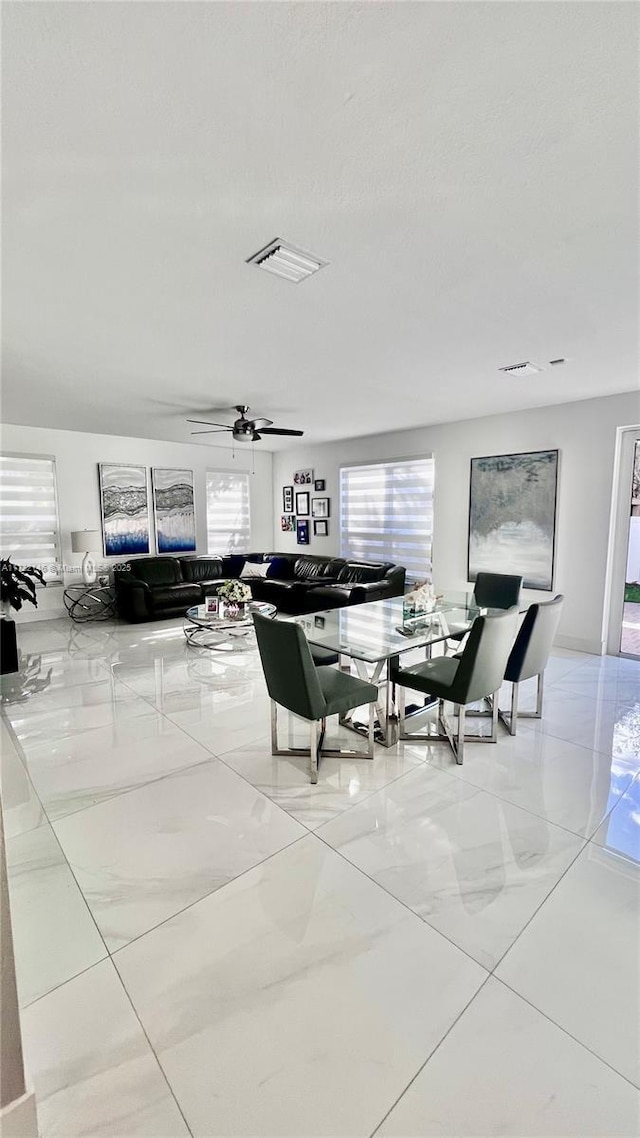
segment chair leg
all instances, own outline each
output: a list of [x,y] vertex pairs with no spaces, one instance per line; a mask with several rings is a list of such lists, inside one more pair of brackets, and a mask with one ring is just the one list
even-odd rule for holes
[[458,720],[457,743],[455,751],[455,757],[457,765],[463,765],[464,753],[465,731],[465,720],[466,710],[464,705],[459,705],[458,712]]
[[405,733],[405,719],[406,693],[404,688],[400,685],[396,685],[396,704],[398,717],[399,733],[401,739]]
[[277,704],[274,700],[270,700],[271,741],[271,745],[272,755],[276,755],[278,751],[277,738]]
[[537,690],[536,707],[535,718],[542,719],[544,686],[544,672],[539,672],[537,679]]
[[367,757],[373,760],[374,756],[375,727],[376,719],[376,706],[374,702],[369,705],[368,741]]
[[509,727],[509,731],[512,736],[516,735],[517,727],[519,697],[519,683],[512,683],[511,704],[511,711]]
[[500,720],[512,736],[516,734],[518,718],[542,719],[544,679],[544,672],[540,672],[537,677],[536,704],[535,711],[520,711],[519,706],[519,683],[513,683],[512,688],[510,714],[499,711]]
[[310,780],[312,784],[317,784],[318,780],[318,759],[319,755],[318,738],[318,721],[311,721],[310,726]]
[[497,742],[498,731],[499,709],[498,703],[499,701],[499,691],[494,693],[491,699],[491,742]]

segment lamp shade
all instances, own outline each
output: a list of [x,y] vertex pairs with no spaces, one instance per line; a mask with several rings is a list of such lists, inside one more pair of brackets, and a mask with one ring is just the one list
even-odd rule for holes
[[71,551],[74,553],[97,552],[101,550],[102,546],[102,536],[100,531],[90,530],[85,530],[81,531],[71,531]]

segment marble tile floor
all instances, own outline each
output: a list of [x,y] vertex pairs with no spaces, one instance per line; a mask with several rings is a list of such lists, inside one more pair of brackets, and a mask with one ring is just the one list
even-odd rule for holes
[[[23,676],[3,687],[1,783],[26,1060],[36,1089],[42,1138],[95,1135],[217,1138],[487,1136],[620,1138],[640,1134],[640,662],[557,650],[548,664],[544,720],[522,721],[515,739],[502,732],[496,746],[468,744],[463,768],[442,744],[404,743],[366,759],[322,760],[318,785],[311,786],[304,761],[270,756],[267,697],[256,650],[217,654],[186,647],[180,621],[138,626],[47,621],[22,628]],[[284,721],[283,732],[302,746],[305,725]]]

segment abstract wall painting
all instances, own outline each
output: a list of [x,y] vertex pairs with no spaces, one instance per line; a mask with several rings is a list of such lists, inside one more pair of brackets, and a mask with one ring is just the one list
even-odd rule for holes
[[194,552],[196,548],[194,497],[194,476],[192,470],[184,469],[152,468],[152,481],[157,550],[158,554],[165,553]]
[[99,463],[99,478],[104,550],[104,556],[124,556],[149,553],[149,509],[146,466]]
[[524,588],[551,590],[553,586],[558,463],[558,449],[476,458],[471,459],[468,553],[468,579],[474,582],[479,571],[522,574]]

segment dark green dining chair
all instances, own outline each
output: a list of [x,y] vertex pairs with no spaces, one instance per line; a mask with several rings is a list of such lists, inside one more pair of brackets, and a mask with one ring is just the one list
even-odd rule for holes
[[[507,662],[504,680],[512,684],[510,713],[499,710],[500,719],[512,735],[516,734],[518,716],[538,719],[542,718],[544,673],[558,626],[564,601],[563,595],[559,594],[549,601],[534,603],[528,608]],[[519,711],[519,683],[537,676],[536,711]]]
[[[473,593],[473,603],[480,608],[485,608],[506,610],[519,605],[522,583],[523,579],[521,575],[508,574],[486,571],[479,571],[476,576]],[[451,635],[448,639],[452,643],[448,645],[455,650],[459,650],[460,642],[464,640],[467,634],[465,630]]]
[[[502,683],[508,658],[513,644],[519,615],[517,607],[495,615],[477,617],[472,626],[464,648],[458,657],[443,656],[404,668],[400,668],[397,657],[392,661],[390,677],[397,686],[400,739],[419,742],[448,741],[460,766],[463,762],[465,741],[497,742],[498,706],[497,694]],[[406,688],[436,697],[438,701],[438,719],[442,732],[436,735],[406,733],[404,692]],[[490,736],[465,735],[465,706],[492,696],[492,730]],[[446,700],[458,706],[458,725],[455,737],[447,721],[444,706]]]
[[333,650],[317,645],[309,644],[310,649],[313,662],[318,667],[332,666],[339,662],[339,654]]
[[475,603],[482,608],[496,608],[505,610],[518,605],[520,600],[520,595],[523,579],[521,575],[479,571],[476,576],[473,595]]
[[[262,666],[271,702],[271,734],[272,754],[282,756],[309,756],[311,783],[317,783],[320,752],[324,755],[374,758],[375,710],[378,698],[377,686],[333,668],[315,666],[307,640],[301,627],[295,622],[269,619],[254,612],[253,619]],[[323,748],[327,716],[343,714],[365,704],[369,705],[368,747],[366,752]],[[277,711],[278,705],[310,723],[310,748],[278,748]]]

